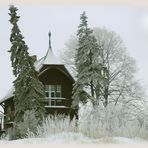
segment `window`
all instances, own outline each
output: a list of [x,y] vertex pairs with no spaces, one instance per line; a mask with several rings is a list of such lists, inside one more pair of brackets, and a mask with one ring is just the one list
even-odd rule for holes
[[51,98],[60,98],[61,96],[61,85],[45,85],[45,91],[46,97]]

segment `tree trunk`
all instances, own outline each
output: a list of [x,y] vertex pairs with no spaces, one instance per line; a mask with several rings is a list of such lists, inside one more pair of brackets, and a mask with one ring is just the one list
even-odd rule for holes
[[104,94],[105,92],[104,96],[105,102],[104,103],[104,107],[107,107],[108,103],[108,94],[109,96],[108,91],[108,85],[105,89]]
[[94,93],[93,82],[91,80],[91,87],[90,85],[91,89],[91,96],[94,97]]
[[[91,95],[94,99],[94,91],[93,84],[93,80],[91,80],[90,85],[91,91]],[[90,58],[90,66],[92,63],[92,54],[91,49],[89,54]]]

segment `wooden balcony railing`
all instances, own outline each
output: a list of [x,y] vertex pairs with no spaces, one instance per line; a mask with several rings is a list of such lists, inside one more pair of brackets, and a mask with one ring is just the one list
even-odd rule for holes
[[68,105],[68,99],[64,98],[48,98],[46,97],[43,101],[45,105],[46,108],[69,108]]

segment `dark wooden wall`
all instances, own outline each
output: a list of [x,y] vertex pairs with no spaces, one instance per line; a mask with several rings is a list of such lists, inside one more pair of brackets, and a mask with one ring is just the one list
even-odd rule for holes
[[62,92],[61,97],[65,98],[69,100],[67,105],[70,107],[71,105],[72,89],[72,87],[73,83],[71,79],[70,81],[70,78],[60,70],[55,68],[56,67],[49,67],[49,70],[48,67],[46,67],[47,69],[43,74],[39,76],[40,81],[45,85],[53,85],[60,84],[62,89]]
[[12,127],[12,123],[9,122],[13,122],[14,118],[14,103],[13,98],[11,98],[5,101],[4,112],[5,115],[4,118],[5,125],[4,123],[4,128],[7,128]]

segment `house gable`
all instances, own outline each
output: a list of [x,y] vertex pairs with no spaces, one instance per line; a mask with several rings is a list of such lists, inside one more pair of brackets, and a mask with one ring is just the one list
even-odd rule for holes
[[[35,68],[38,72],[38,76],[40,81],[44,84],[45,87],[50,88],[47,90],[45,89],[47,95],[43,101],[44,104],[47,112],[46,113],[52,114],[56,112],[57,113],[63,114],[63,113],[67,115],[71,112],[72,96],[72,90],[74,82],[74,80],[72,76],[66,68],[64,64],[55,56],[51,48],[51,46],[49,43],[49,47],[45,56],[39,60],[35,62]],[[14,87],[12,87],[3,99],[0,100],[0,105],[4,104],[5,123],[6,127],[6,128],[11,127],[13,123],[14,111],[14,103],[13,99],[14,93]],[[71,113],[74,114],[74,113],[75,112]],[[50,36],[49,39],[50,41]],[[53,90],[50,89],[52,88]],[[9,123],[6,122],[8,121]]]

